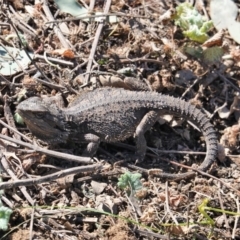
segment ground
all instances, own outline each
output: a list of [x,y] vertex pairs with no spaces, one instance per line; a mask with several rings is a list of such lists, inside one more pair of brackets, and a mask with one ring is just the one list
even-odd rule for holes
[[[68,0],[66,6],[62,6],[60,1],[47,1],[43,4],[32,1],[11,0],[1,1],[1,68],[0,123],[2,127],[0,136],[1,162],[3,166],[1,187],[6,188],[1,195],[3,205],[13,210],[6,229],[0,232],[0,239],[119,239],[240,239],[239,207],[240,185],[239,124],[240,97],[239,39],[231,27],[238,23],[237,13],[238,3],[232,5],[225,0],[226,7],[232,15],[225,18],[209,2],[201,0],[195,1],[194,8],[188,6],[190,12],[180,16],[178,8],[182,1],[159,1],[155,0],[135,1],[122,0],[118,1],[79,1],[79,5]],[[185,99],[205,112],[214,126],[219,140],[219,152],[218,157],[207,173],[196,173],[195,177],[178,181],[161,179],[152,173],[159,171],[178,173],[188,171],[197,167],[203,161],[205,150],[205,142],[200,132],[193,126],[179,117],[164,115],[146,135],[149,148],[145,161],[136,165],[148,172],[126,167],[123,160],[134,154],[134,141],[132,137],[123,143],[101,145],[93,161],[90,165],[76,163],[76,157],[81,156],[85,146],[77,142],[73,142],[52,146],[34,138],[15,113],[16,107],[21,101],[30,97],[44,95],[51,96],[62,95],[65,107],[84,91],[90,91],[95,88],[109,86],[138,91],[155,91]],[[200,17],[212,19],[213,23],[204,20],[209,29],[201,29]],[[216,24],[215,18],[226,25],[223,32]],[[106,17],[105,21],[94,18],[96,11]],[[67,160],[58,156],[67,153],[73,155]],[[89,14],[87,18],[82,16],[85,10]],[[197,17],[199,25],[193,25]],[[231,26],[227,25],[233,15]],[[83,170],[88,165],[91,171]],[[49,156],[48,148],[54,152]],[[4,136],[10,137],[8,142]],[[1,212],[0,217],[5,215]]]

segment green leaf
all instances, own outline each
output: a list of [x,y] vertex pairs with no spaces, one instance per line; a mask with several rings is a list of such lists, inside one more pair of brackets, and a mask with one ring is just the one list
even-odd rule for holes
[[208,21],[200,14],[198,12],[190,3],[186,2],[181,4],[176,8],[176,13],[174,17],[175,23],[175,25],[177,25],[183,30],[183,34],[187,37],[194,41],[201,43],[205,42],[209,37],[207,33],[209,30],[213,25],[212,21]]
[[139,173],[134,173],[126,172],[125,174],[121,175],[119,179],[118,180],[118,185],[121,189],[125,189],[129,188],[134,192],[138,190],[142,189],[142,184],[140,180],[140,179],[142,175]]
[[[89,14],[87,9],[79,4],[77,1],[78,0],[54,0],[58,7],[62,12],[68,13],[75,17],[83,17]],[[109,16],[108,19],[109,22],[114,23],[118,22],[118,18],[115,16]],[[94,21],[100,22],[102,19],[102,17],[96,17],[95,16]],[[95,15],[101,15],[104,13],[102,12],[95,12]],[[85,18],[82,20],[87,22],[91,20],[88,18]]]
[[17,113],[16,114],[15,112],[14,117],[15,122],[21,125],[24,125],[24,121],[21,116]]
[[238,8],[234,1],[230,0],[211,0],[210,5],[210,14],[214,24],[215,28],[219,31],[223,29],[228,29],[229,33],[235,42],[236,41],[239,45],[240,43],[240,23],[236,21],[236,20],[238,13]]
[[71,14],[71,15],[77,17],[75,16],[80,16],[88,13],[88,10],[80,5],[76,0],[54,0],[58,7],[62,12],[65,12]]
[[195,47],[196,46],[192,46],[188,44],[184,46],[183,51],[193,57],[198,59],[201,58],[202,58],[203,49],[199,46]]
[[233,39],[235,41],[239,44],[240,44],[240,22],[235,21],[231,21],[233,22],[228,26],[228,30],[230,35]]
[[12,213],[12,210],[10,208],[2,206],[0,206],[0,230],[2,230],[6,231],[8,229],[8,225],[11,213]]
[[[31,60],[26,53],[25,50],[21,50],[17,48],[9,47],[4,47],[0,46],[0,60],[1,64],[0,73],[1,74],[5,76],[11,76],[19,72],[22,72],[22,70],[28,68],[30,63],[31,63]],[[33,59],[33,54],[29,52],[28,53]],[[21,64],[21,66],[19,66],[16,61],[16,60],[20,62]],[[13,55],[16,58],[12,58]],[[11,53],[10,55],[8,54]]]
[[203,58],[204,62],[208,64],[212,64],[217,62],[220,61],[224,53],[224,50],[220,47],[214,46],[216,47],[212,47],[207,49],[203,51]]
[[197,42],[202,43],[204,42],[209,38],[207,34],[203,32],[201,32],[201,30],[195,25],[193,25],[189,30],[185,31],[183,31],[183,34],[192,40]]
[[211,0],[210,5],[210,12],[211,18],[216,29],[219,31],[223,29],[227,29],[232,23],[233,20],[234,22],[236,18],[238,13],[238,8],[234,1],[230,0]]

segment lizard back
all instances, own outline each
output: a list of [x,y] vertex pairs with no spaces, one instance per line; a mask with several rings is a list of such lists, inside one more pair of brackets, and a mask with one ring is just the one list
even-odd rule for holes
[[195,123],[199,128],[205,137],[207,149],[207,153],[201,169],[207,169],[211,163],[215,160],[218,151],[217,138],[214,128],[205,114],[199,109],[184,100],[154,92],[137,92],[113,88],[102,88],[86,93],[81,97],[76,99],[70,107],[63,110],[66,117],[76,124],[79,133],[84,133],[89,132],[97,135],[100,137],[101,141],[112,142],[123,140],[134,134],[137,126],[146,113],[151,110],[158,111],[163,114],[167,113],[180,116]]

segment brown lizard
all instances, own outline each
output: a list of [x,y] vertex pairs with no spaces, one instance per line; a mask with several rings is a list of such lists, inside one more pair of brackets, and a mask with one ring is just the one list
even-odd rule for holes
[[[136,142],[136,160],[143,161],[146,151],[146,141],[144,135],[147,130],[149,130],[162,114],[168,113],[180,116],[195,123],[205,137],[207,151],[205,159],[199,167],[199,170],[206,171],[216,158],[218,149],[216,132],[206,115],[199,109],[187,102],[183,100],[154,92],[138,92],[112,88],[103,88],[88,92],[83,94],[66,108],[58,107],[54,101],[50,101],[48,97],[32,97],[20,103],[17,107],[17,111],[23,119],[32,133],[37,137],[49,143],[58,143],[65,142],[74,138],[82,141],[89,142],[87,146],[86,153],[92,156],[96,151],[100,142],[113,142],[125,140],[127,138],[134,135]],[[161,173],[162,177],[179,179],[193,176],[195,172],[188,172],[179,174]]]

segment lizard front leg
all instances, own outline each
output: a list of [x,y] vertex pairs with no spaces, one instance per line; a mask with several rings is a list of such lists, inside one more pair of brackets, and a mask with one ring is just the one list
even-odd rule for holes
[[146,131],[148,131],[155,123],[158,119],[160,114],[159,111],[149,111],[142,119],[138,126],[137,127],[135,133],[136,145],[136,149],[137,161],[143,161],[146,153],[146,149],[147,147],[145,137],[144,135]]
[[100,139],[97,135],[93,134],[82,134],[77,136],[77,140],[81,141],[82,142],[88,142],[87,148],[84,150],[83,154],[84,156],[88,156],[92,157],[96,152],[100,143]]

